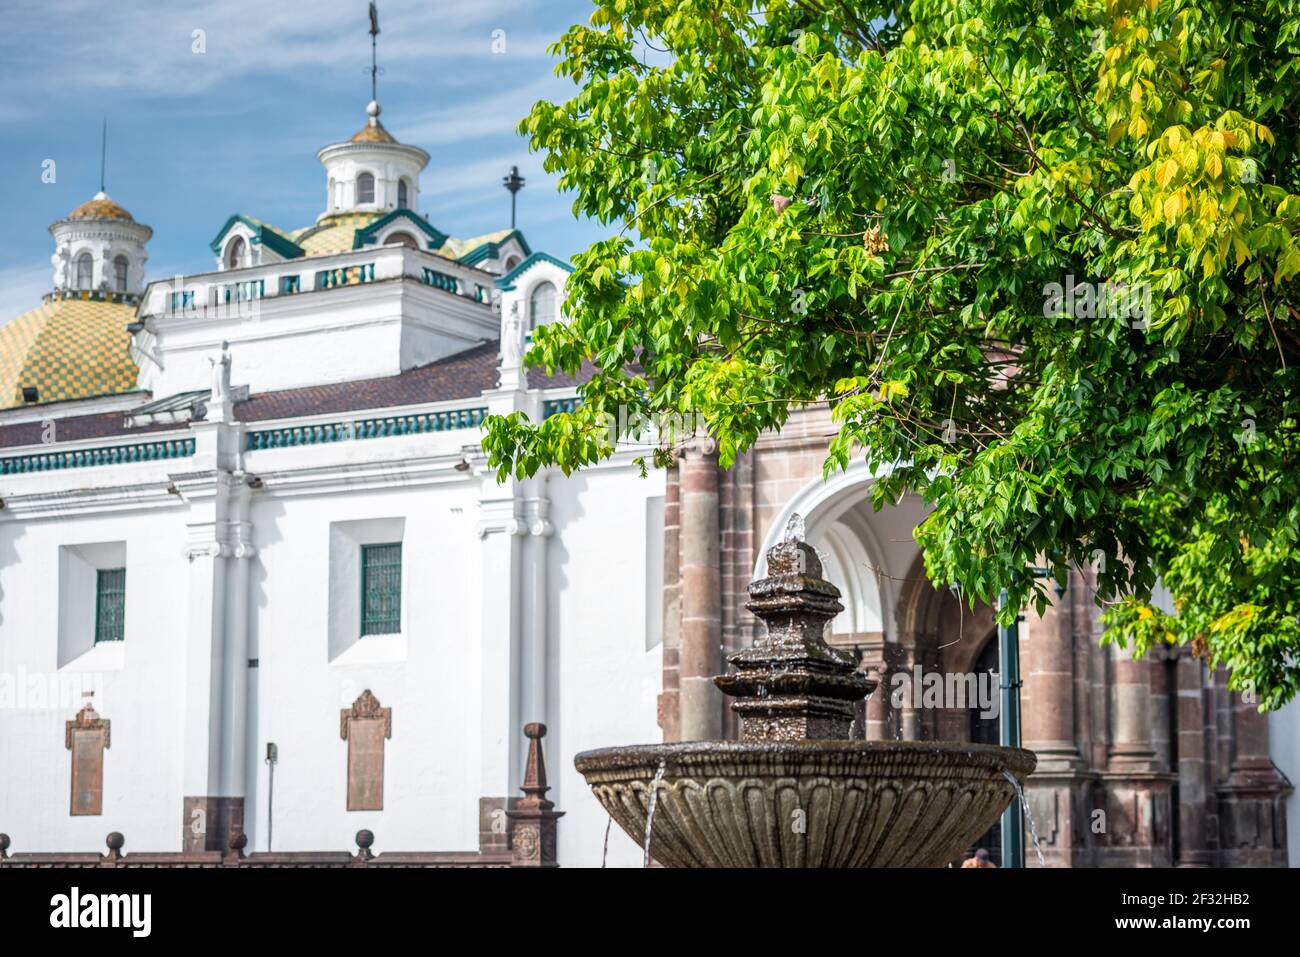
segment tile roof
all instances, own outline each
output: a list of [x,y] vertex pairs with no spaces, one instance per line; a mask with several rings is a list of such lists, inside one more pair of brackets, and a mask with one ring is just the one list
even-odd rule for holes
[[384,214],[376,212],[364,213],[348,213],[331,216],[312,226],[301,229],[288,234],[293,241],[302,248],[307,256],[329,255],[353,250],[356,230],[369,225]]
[[0,327],[0,409],[23,406],[22,387],[36,386],[42,403],[121,393],[134,390],[139,372],[129,353],[130,336],[125,327],[135,319],[135,307],[126,303],[94,299],[86,292],[87,298],[52,298]]
[[[82,416],[60,418],[55,421],[55,445],[120,435],[132,436],[170,430],[184,430],[187,426],[170,423],[162,423],[136,428],[126,428],[124,411],[115,411]],[[41,444],[45,427],[43,421],[29,421],[10,425],[0,425],[0,448]]]
[[[234,407],[237,420],[247,423],[429,403],[477,399],[485,392],[497,387],[499,343],[493,340],[440,360],[391,376],[256,393]],[[58,419],[57,444],[119,435],[128,436],[177,428],[175,424],[164,423],[132,429],[126,425],[127,412],[121,411]],[[530,389],[570,389],[591,377],[592,367],[586,363],[575,378],[562,373],[551,377],[533,369],[527,374]],[[41,421],[0,426],[0,447],[36,444],[41,441]]]
[[235,413],[239,421],[250,422],[473,398],[495,387],[499,354],[497,341],[491,341],[441,360],[391,376],[334,383],[254,394],[247,401],[236,406]]
[[91,220],[104,221],[119,220],[135,222],[130,213],[104,193],[100,192],[90,200],[82,204],[67,215],[66,220]]
[[397,144],[397,140],[391,135],[377,118],[372,118],[364,127],[350,138],[350,142],[373,142]]

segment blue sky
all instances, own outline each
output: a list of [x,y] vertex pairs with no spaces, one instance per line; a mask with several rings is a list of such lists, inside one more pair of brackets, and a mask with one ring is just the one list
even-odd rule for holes
[[[108,3],[97,0],[44,0],[29,4],[6,3],[0,40],[0,179],[18,187],[6,229],[0,235],[0,323],[34,307],[50,288],[51,224],[98,191],[101,120],[108,116],[107,192],[154,231],[147,272],[151,279],[212,269],[209,242],[231,212],[245,212],[288,230],[311,224],[325,206],[325,175],[314,154],[321,146],[347,138],[363,125],[370,90],[366,0],[228,0]],[[536,99],[568,99],[577,88],[556,76],[546,48],[571,24],[588,20],[591,0],[380,0],[379,95],[386,127],[401,141],[421,146],[433,157],[422,176],[420,206],[440,230],[459,237],[477,235],[509,225],[509,195],[499,183],[513,163],[529,180],[519,199],[519,224],[533,246],[567,258],[609,231],[596,223],[573,218],[570,195],[562,195],[514,127]],[[56,160],[56,183],[42,183],[42,163]],[[192,52],[194,30],[205,31],[206,53]],[[492,52],[495,30],[504,30],[505,53]]]

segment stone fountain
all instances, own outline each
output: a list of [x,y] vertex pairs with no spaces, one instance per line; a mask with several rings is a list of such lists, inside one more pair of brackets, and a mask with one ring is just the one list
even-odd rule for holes
[[857,672],[851,659],[824,642],[825,625],[842,610],[838,588],[822,578],[822,566],[815,549],[803,541],[803,521],[796,515],[782,542],[767,552],[768,576],[750,584],[748,608],[766,624],[766,633],[755,645],[728,658],[737,671],[714,679],[741,720],[740,740],[679,743],[608,748],[577,754],[574,763],[613,820],[663,866],[675,867],[940,867],[958,858],[999,818],[1037,762],[1033,752],[989,745],[851,740],[855,704],[874,690],[876,681]]

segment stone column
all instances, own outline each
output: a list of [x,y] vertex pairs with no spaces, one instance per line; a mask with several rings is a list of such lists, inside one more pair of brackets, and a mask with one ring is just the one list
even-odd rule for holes
[[521,578],[525,537],[528,533],[522,503],[512,481],[498,488],[493,475],[484,476],[478,530],[481,541],[482,605],[480,615],[480,705],[478,734],[480,753],[480,851],[491,852],[505,851],[508,845],[506,815],[516,788],[521,758],[517,730],[520,726],[522,617]]
[[1179,655],[1176,666],[1176,691],[1177,699],[1174,753],[1177,759],[1179,834],[1176,865],[1180,867],[1213,867],[1215,855],[1209,846],[1207,816],[1209,796],[1206,785],[1207,744],[1205,731],[1206,705],[1204,690],[1206,675],[1201,661],[1184,648]]
[[664,505],[662,650],[662,691],[658,699],[658,723],[662,730],[664,742],[681,741],[679,686],[679,662],[681,635],[680,576],[680,487],[679,466],[675,463],[667,469]]
[[719,548],[719,502],[716,446],[709,438],[692,442],[685,450],[680,470],[681,562],[680,730],[681,740],[715,740],[722,736],[722,699],[712,679],[722,673]]
[[1026,659],[1025,677],[1026,696],[1033,706],[1026,709],[1022,719],[1024,747],[1035,751],[1039,760],[1036,774],[1080,769],[1082,762],[1075,739],[1073,622],[1067,593],[1063,599],[1051,594],[1053,601],[1040,616],[1032,607],[1026,611],[1024,627],[1028,640],[1021,643]]
[[1151,738],[1152,724],[1150,705],[1149,661],[1134,658],[1130,649],[1114,646],[1114,720],[1109,762],[1110,770],[1129,769],[1139,771],[1154,771],[1157,765]]
[[1219,789],[1221,865],[1225,867],[1287,867],[1285,799],[1293,790],[1278,771],[1270,758],[1267,716],[1260,713],[1254,695],[1244,695],[1240,692],[1227,692],[1231,695],[1232,715],[1233,756],[1227,783]]
[[542,726],[548,715],[548,670],[550,655],[547,631],[548,623],[548,562],[549,540],[555,530],[549,519],[549,499],[545,497],[547,477],[544,471],[534,479],[533,495],[524,502],[528,535],[527,556],[527,613],[526,640],[522,641],[523,685],[522,716]]
[[242,427],[233,421],[231,396],[214,394],[208,405],[208,419],[190,424],[196,444],[190,472],[170,476],[179,496],[189,507],[185,556],[189,563],[188,622],[183,639],[185,649],[182,794],[182,851],[226,850],[231,834],[244,831],[244,820],[248,702],[247,630],[247,561],[254,554],[250,526],[246,519],[249,490],[242,468]]
[[1105,843],[1101,863],[1106,866],[1170,866],[1172,862],[1171,789],[1175,775],[1161,772],[1152,743],[1152,722],[1150,698],[1149,660],[1134,658],[1130,649],[1112,646],[1114,650],[1113,727],[1107,772],[1102,775],[1106,790],[1106,818]]
[[[1047,866],[1069,867],[1091,864],[1088,836],[1091,819],[1091,791],[1096,777],[1087,770],[1076,741],[1075,660],[1074,639],[1075,623],[1073,597],[1087,586],[1080,576],[1072,573],[1067,591],[1059,597],[1049,585],[1050,602],[1041,615],[1032,607],[1026,610],[1021,630],[1021,647],[1024,658],[1025,704],[1022,714],[1022,745],[1038,754],[1038,767],[1026,782],[1026,797],[1037,827]],[[1026,866],[1037,866],[1037,855],[1026,852]]]

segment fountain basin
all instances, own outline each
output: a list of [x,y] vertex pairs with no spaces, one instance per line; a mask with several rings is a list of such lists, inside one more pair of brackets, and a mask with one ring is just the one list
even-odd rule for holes
[[643,847],[652,785],[662,764],[651,837],[650,856],[667,867],[941,867],[958,857],[994,824],[1016,794],[1007,772],[1022,784],[1037,763],[1031,751],[986,745],[931,742],[866,742],[847,739],[751,742],[699,742],[606,748],[577,754],[574,764],[615,822]]

